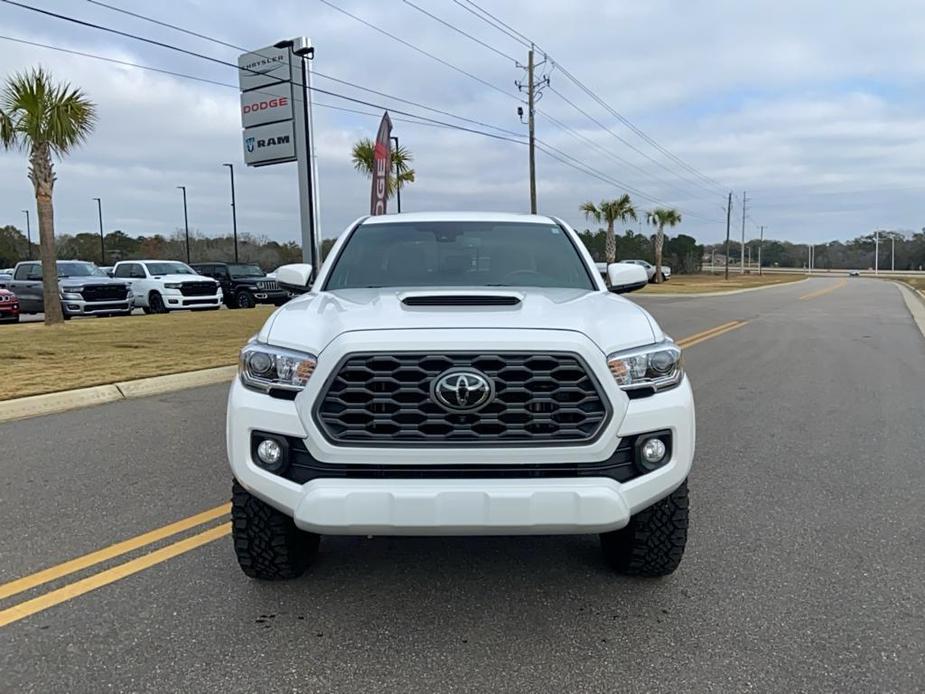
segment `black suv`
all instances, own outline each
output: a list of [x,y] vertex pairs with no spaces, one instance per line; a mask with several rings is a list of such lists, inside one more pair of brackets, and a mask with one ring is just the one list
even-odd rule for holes
[[226,305],[230,308],[252,308],[258,303],[267,303],[279,306],[286,302],[292,296],[288,291],[280,289],[275,279],[267,278],[266,274],[258,265],[210,262],[208,263],[195,263],[190,266],[199,274],[213,278],[220,283]]

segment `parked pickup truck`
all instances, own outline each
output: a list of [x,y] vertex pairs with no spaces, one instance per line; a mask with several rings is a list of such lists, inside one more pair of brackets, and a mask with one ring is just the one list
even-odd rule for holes
[[292,295],[279,287],[275,279],[267,277],[266,273],[256,264],[246,264],[215,262],[193,263],[192,268],[202,275],[213,278],[220,284],[226,305],[230,308],[253,308],[257,303],[280,305],[286,302]]
[[[88,315],[129,315],[133,306],[133,296],[128,283],[110,278],[92,262],[72,261],[56,261],[59,284],[59,298],[65,318]],[[9,288],[19,298],[21,314],[43,313],[45,302],[42,279],[42,266],[40,261],[25,261],[17,264]]]
[[222,302],[222,292],[217,282],[196,272],[183,262],[164,260],[133,260],[117,262],[113,269],[114,278],[121,278],[131,283],[136,307],[141,307],[146,314],[165,313],[176,310],[218,310]]
[[647,272],[634,264],[610,263],[605,284],[577,234],[563,220],[547,216],[465,212],[396,214],[362,218],[345,230],[317,274],[306,264],[282,266],[276,276],[281,286],[303,294],[278,309],[240,353],[239,372],[228,397],[227,444],[232,477],[232,530],[234,550],[243,573],[262,580],[299,576],[318,550],[320,535],[486,535],[599,533],[604,556],[616,570],[632,575],[663,576],[678,568],[688,535],[688,476],[695,447],[694,402],[678,347],[645,309],[620,295],[647,286]]

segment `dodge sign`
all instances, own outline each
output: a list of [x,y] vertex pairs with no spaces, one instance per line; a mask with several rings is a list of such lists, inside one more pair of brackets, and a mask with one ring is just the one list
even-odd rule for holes
[[240,95],[242,124],[244,128],[248,128],[259,125],[293,119],[292,104],[292,90],[291,83],[286,82],[245,92]]

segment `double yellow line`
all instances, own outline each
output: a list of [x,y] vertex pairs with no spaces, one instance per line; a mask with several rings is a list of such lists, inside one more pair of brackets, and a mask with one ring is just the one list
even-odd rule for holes
[[[0,611],[0,628],[154,566],[228,535],[231,529],[230,521],[221,523],[137,557],[64,585]],[[189,517],[29,575],[0,585],[0,600],[6,599],[127,554],[228,516],[231,504],[225,503]],[[685,349],[742,327],[748,321],[732,321],[686,337],[677,342],[678,346]]]
[[[196,548],[230,533],[230,523],[226,522],[123,563],[71,583],[0,611],[0,627],[4,626],[121,579]],[[176,535],[219,518],[226,517],[230,510],[230,504],[226,503],[221,505],[159,528],[7,583],[0,585],[0,600],[10,597]]]

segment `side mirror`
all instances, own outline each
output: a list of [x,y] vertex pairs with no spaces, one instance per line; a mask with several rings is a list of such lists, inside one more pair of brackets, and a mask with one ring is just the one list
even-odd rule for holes
[[282,265],[277,271],[276,275],[277,283],[282,287],[295,293],[304,293],[310,290],[310,284],[312,273],[312,266],[309,264],[300,264]]
[[612,263],[607,266],[607,276],[610,284],[609,291],[615,293],[619,294],[631,292],[645,287],[648,283],[648,276],[646,270],[642,267],[638,265],[627,263]]

